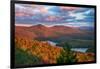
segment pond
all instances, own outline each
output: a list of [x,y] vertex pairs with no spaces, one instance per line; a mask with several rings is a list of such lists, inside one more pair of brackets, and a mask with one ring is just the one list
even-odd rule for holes
[[87,48],[72,48],[71,50],[73,51],[84,52],[84,53],[89,49]]
[[52,41],[46,41],[51,45],[56,46],[57,43],[56,43]]
[[[84,53],[89,49],[87,48],[71,48],[72,51],[84,52]],[[46,41],[53,46],[56,46],[57,43],[52,41]]]

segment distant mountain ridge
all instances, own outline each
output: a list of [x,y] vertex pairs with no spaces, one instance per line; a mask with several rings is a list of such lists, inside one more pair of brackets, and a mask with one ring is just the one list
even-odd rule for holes
[[94,31],[94,27],[90,26],[92,27],[88,26],[84,26],[80,27],[77,27],[81,30],[85,30],[90,31]]
[[87,32],[83,31],[78,28],[66,26],[64,26],[60,25],[62,26],[58,25],[50,27],[44,26],[46,25],[39,24],[38,25],[30,26],[31,27],[20,26],[16,26],[15,29],[16,29],[15,32],[16,34],[14,35],[18,35],[22,37],[27,37],[32,39],[35,38],[55,38],[64,37],[62,36],[67,37],[71,36],[72,38],[72,36],[75,37],[79,37],[81,35],[82,36],[86,36],[89,34]]

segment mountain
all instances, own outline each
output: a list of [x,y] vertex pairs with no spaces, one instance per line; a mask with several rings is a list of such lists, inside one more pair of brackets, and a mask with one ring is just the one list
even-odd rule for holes
[[49,38],[54,39],[58,39],[59,38],[63,40],[63,39],[70,38],[88,38],[86,37],[91,35],[90,34],[86,32],[81,30],[78,28],[66,26],[63,26],[59,25],[61,26],[56,26],[48,27],[41,24],[37,24],[39,25],[30,26],[30,27],[21,26],[17,26],[15,27],[15,31],[16,35],[15,33],[16,37],[17,35],[21,37],[27,37],[31,39],[35,38],[44,39],[48,39]]
[[94,27],[87,26],[83,26],[81,27],[77,27],[81,30],[90,31],[94,31]]
[[[40,25],[31,26],[30,30],[31,29],[35,32],[33,33],[39,34],[41,33],[42,36],[42,34],[46,36],[43,37],[49,37],[49,36],[53,37],[54,36],[55,37],[65,35],[79,34],[85,34],[85,32],[83,32],[78,29],[73,27],[63,26],[57,26],[47,27],[43,25],[39,24]],[[37,33],[37,32],[38,32],[39,33]]]
[[69,35],[74,34],[85,34],[85,33],[77,29],[77,28],[65,26],[54,26],[50,28],[57,32],[63,34],[68,35],[66,34],[71,34]]
[[[87,32],[86,33],[89,35],[87,36],[94,37],[94,35],[95,29],[94,31],[95,28],[91,26],[81,26],[83,27],[79,27],[77,28],[81,31]],[[93,37],[92,39],[94,39]]]
[[48,37],[52,36],[52,33],[54,37],[55,36],[53,31],[51,30],[52,29],[41,24],[37,24],[39,25],[35,25],[28,28],[34,32],[32,33],[34,33],[39,37]]
[[37,34],[35,34],[27,27],[19,26],[15,26],[15,37],[18,38],[16,37],[25,38],[32,39],[34,37],[35,39],[36,35]]

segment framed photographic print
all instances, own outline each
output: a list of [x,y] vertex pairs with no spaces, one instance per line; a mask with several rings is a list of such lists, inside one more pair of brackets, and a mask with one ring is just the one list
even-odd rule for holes
[[85,64],[92,63],[96,63],[96,6],[92,5],[82,5],[70,4],[54,3],[27,1],[11,1],[11,68],[16,68],[35,67],[47,66],[66,65]]

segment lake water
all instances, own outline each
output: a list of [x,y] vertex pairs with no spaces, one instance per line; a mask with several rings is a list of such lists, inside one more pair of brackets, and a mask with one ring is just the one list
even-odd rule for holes
[[[75,51],[81,52],[85,52],[89,49],[87,48],[73,48],[70,50]],[[46,41],[53,46],[57,46],[55,45],[58,44],[52,41]]]
[[73,48],[70,50],[74,51],[85,52],[89,49],[87,48]]
[[57,43],[50,41],[46,41],[51,45],[56,46]]

